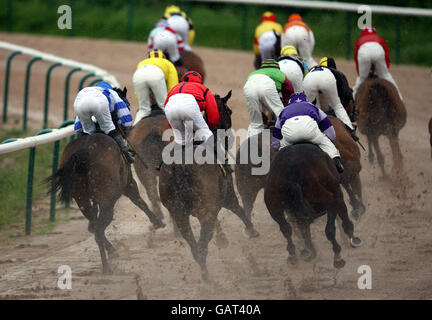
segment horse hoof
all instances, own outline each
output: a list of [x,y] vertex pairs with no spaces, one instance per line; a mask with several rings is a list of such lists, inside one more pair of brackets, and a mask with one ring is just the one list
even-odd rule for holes
[[301,251],[300,255],[301,257],[304,261],[308,262],[314,259],[316,255],[317,254],[315,254],[309,250],[305,249]]
[[296,266],[297,264],[297,257],[295,256],[288,256],[287,260],[287,264],[289,264],[293,266]]
[[364,206],[365,205],[361,205],[360,207],[353,210],[351,214],[352,218],[356,221],[358,221],[363,214],[364,214],[366,210]]
[[245,235],[249,238],[256,238],[260,236],[259,232],[257,231],[252,227],[253,228],[248,229],[244,229],[244,231]]
[[334,267],[338,269],[343,268],[345,265],[345,261],[342,259],[337,259],[339,260],[334,260]]
[[350,243],[352,247],[360,247],[363,243],[363,242],[360,238],[356,237],[353,237],[350,239]]
[[201,280],[206,283],[210,282],[209,281],[209,279],[208,272],[206,271],[204,272],[202,272],[201,275]]
[[153,225],[155,229],[155,230],[163,228],[165,228],[166,225],[160,220],[156,221],[158,222],[153,223]]

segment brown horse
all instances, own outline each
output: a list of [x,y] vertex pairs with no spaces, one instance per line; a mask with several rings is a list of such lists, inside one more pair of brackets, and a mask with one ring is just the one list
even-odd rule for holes
[[193,51],[183,51],[180,53],[183,61],[183,66],[177,67],[178,77],[179,75],[179,80],[180,80],[184,73],[191,70],[196,71],[202,75],[203,83],[206,75],[204,67],[204,64],[201,58]]
[[[160,199],[164,206],[168,209],[182,236],[188,243],[195,261],[200,265],[202,280],[208,280],[208,272],[206,262],[209,242],[212,238],[214,230],[218,225],[217,216],[222,207],[229,209],[241,219],[245,225],[247,234],[251,237],[256,237],[258,234],[240,206],[234,191],[232,176],[225,176],[218,164],[168,164],[163,163],[161,167],[159,186]],[[232,92],[223,98],[215,95],[219,110],[220,118],[218,128],[228,130],[231,126],[231,111],[226,103]],[[199,240],[197,242],[190,226],[190,214],[199,220],[201,227]]]
[[348,216],[347,210],[340,185],[340,176],[330,158],[315,145],[304,143],[282,148],[275,156],[268,175],[264,195],[264,199],[269,212],[273,219],[279,224],[280,230],[288,242],[287,249],[289,253],[288,262],[295,264],[297,260],[294,244],[291,237],[292,233],[291,227],[285,216],[287,214],[295,221],[300,230],[305,242],[305,248],[301,254],[304,260],[309,261],[317,255],[311,239],[310,225],[315,219],[327,213],[327,224],[325,230],[326,237],[332,243],[334,255],[334,268],[341,268],[346,264],[340,255],[341,249],[335,238],[335,220],[337,216],[341,217],[343,230],[348,236],[353,247],[359,247],[363,242],[354,235],[354,227]]
[[170,129],[168,122],[163,112],[142,119],[134,126],[129,135],[129,140],[135,149],[135,150],[148,167],[148,169],[144,167],[143,163],[137,160],[134,164],[135,171],[139,179],[145,188],[149,199],[152,205],[152,210],[159,218],[163,218],[163,215],[157,187],[159,172],[159,168],[162,161],[162,151],[168,142],[162,140],[163,133]]
[[384,178],[388,178],[384,166],[384,158],[381,152],[378,141],[379,136],[383,135],[388,138],[393,155],[393,172],[396,177],[400,177],[403,173],[403,161],[398,138],[399,132],[406,123],[407,113],[403,102],[402,102],[396,89],[391,83],[384,79],[379,78],[371,71],[368,78],[360,86],[356,95],[356,103],[359,109],[358,127],[361,133],[367,135],[369,150],[369,162],[374,163],[374,154],[373,149],[375,150],[382,173]]
[[88,230],[95,234],[95,239],[99,247],[102,263],[103,274],[110,274],[111,270],[106,257],[106,252],[111,256],[115,255],[115,249],[105,236],[105,229],[112,222],[114,211],[114,206],[121,195],[125,195],[137,206],[146,213],[150,220],[156,228],[164,227],[163,222],[153,214],[139,194],[137,185],[132,175],[131,167],[125,159],[117,143],[108,135],[101,133],[96,133],[89,135],[84,135],[69,143],[66,147],[62,156],[59,170],[51,177],[46,180],[54,182],[55,191],[60,190],[59,201],[69,201],[73,198],[83,214],[89,221]]
[[[353,209],[351,213],[353,218],[357,220],[365,211],[365,207],[363,203],[360,175],[361,166],[360,161],[360,151],[358,146],[354,141],[344,125],[339,119],[329,116],[329,118],[335,128],[336,136],[334,143],[341,154],[341,160],[345,168],[344,172],[341,176],[341,182],[348,194],[350,199],[350,203]],[[251,140],[249,139],[242,144],[239,149],[236,157],[237,161],[235,170],[236,174],[236,183],[237,189],[241,198],[246,215],[250,218],[255,200],[258,193],[265,186],[267,175],[252,175],[252,168],[257,167],[251,160],[249,154],[247,164],[240,164],[241,154],[248,154],[253,147],[261,154],[264,152],[270,152],[271,161],[277,153],[271,146],[270,140],[262,139],[262,134],[259,134],[256,146],[251,145]]]
[[431,154],[431,159],[432,157],[432,117],[429,121],[428,127],[430,136]]

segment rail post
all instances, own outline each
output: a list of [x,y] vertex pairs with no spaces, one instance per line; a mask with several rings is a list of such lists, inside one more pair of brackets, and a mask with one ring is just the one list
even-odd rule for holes
[[79,83],[79,87],[78,91],[79,91],[83,88],[85,80],[93,76],[94,76],[96,75],[92,72],[90,73],[88,73],[82,77]]
[[128,41],[132,41],[133,39],[133,17],[134,5],[134,1],[132,0],[128,0],[127,19],[127,39]]
[[39,60],[42,60],[42,57],[38,56],[36,56],[31,59],[28,63],[26,71],[25,87],[24,96],[24,103],[23,110],[24,108],[23,123],[23,130],[25,131],[27,128],[27,124],[28,104],[28,97],[30,81],[30,77],[31,67],[33,63]]
[[47,126],[48,118],[49,102],[50,82],[51,73],[54,68],[63,64],[59,62],[55,63],[53,63],[48,69],[46,75],[45,97],[44,108],[44,119],[43,128],[45,129]]
[[247,48],[247,27],[248,11],[248,7],[247,5],[243,5],[242,8],[242,31],[241,29],[242,35],[242,50],[246,50]]
[[92,86],[96,84],[98,82],[103,81],[103,79],[99,77],[97,78],[96,78],[89,83],[88,86]]
[[401,23],[402,25],[401,17],[402,16],[398,15],[396,17],[396,60],[396,64],[398,64],[400,63],[400,59],[401,41]]
[[12,32],[13,28],[13,9],[12,0],[7,0],[6,15],[7,15],[6,20],[6,28],[7,32]]
[[64,115],[63,120],[66,121],[68,117],[68,113],[69,95],[69,89],[70,79],[73,73],[83,70],[79,67],[77,67],[70,70],[66,77],[65,83],[64,108]]
[[7,61],[5,76],[5,83],[4,96],[3,115],[3,123],[7,123],[7,111],[8,99],[8,95],[10,76],[10,68],[12,60],[15,56],[22,53],[22,52],[17,50],[11,53],[8,58]]
[[350,59],[351,51],[352,32],[351,20],[351,12],[347,11],[346,16],[346,25],[347,29],[346,32],[346,59],[348,60]]

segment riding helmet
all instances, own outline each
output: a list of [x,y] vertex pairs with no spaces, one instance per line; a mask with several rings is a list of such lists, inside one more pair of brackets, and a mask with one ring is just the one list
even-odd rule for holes
[[195,82],[203,84],[202,76],[197,72],[195,71],[187,71],[183,76],[181,80],[181,82]]
[[276,19],[276,18],[275,14],[269,11],[265,12],[264,12],[262,16],[262,22],[267,21],[277,22]]
[[294,55],[298,56],[298,52],[296,48],[295,47],[291,45],[287,45],[282,48],[280,54],[281,56]]
[[152,49],[148,54],[148,58],[165,58],[165,56],[162,50],[160,49]]
[[105,81],[103,81],[99,82],[96,86],[97,87],[101,87],[101,88],[113,90],[113,88],[111,84]]
[[337,69],[336,66],[336,64],[334,58],[330,57],[323,57],[320,61],[319,65],[321,66],[325,66],[330,68]]

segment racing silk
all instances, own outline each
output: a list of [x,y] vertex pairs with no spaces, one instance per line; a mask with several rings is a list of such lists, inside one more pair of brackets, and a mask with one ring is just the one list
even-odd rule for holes
[[144,65],[154,65],[160,68],[164,74],[167,87],[168,92],[169,91],[177,84],[178,84],[178,74],[176,69],[174,65],[169,60],[162,58],[148,58],[144,60],[143,60],[138,64],[137,69]]
[[338,96],[342,104],[345,109],[349,106],[349,102],[354,99],[353,98],[352,92],[347,79],[343,73],[336,69],[324,66],[315,66],[309,71],[312,72],[318,70],[321,68],[326,68],[330,70],[334,76],[336,80]]
[[261,67],[261,68],[251,73],[248,77],[248,79],[253,75],[258,74],[262,74],[267,76],[271,78],[275,82],[276,88],[278,92],[282,92],[284,102],[284,106],[288,104],[289,98],[294,91],[292,84],[283,72],[277,68],[271,67]]
[[180,35],[173,29],[168,26],[160,26],[151,30],[151,31],[147,40],[148,48],[149,50],[153,49],[154,43],[153,38],[160,32],[164,30],[166,30],[176,35],[177,41],[178,50],[180,51],[184,51],[184,43]]
[[164,105],[166,105],[170,97],[178,93],[189,94],[193,95],[200,108],[200,111],[205,111],[207,116],[208,124],[210,128],[215,128],[219,122],[219,111],[217,105],[216,100],[214,96],[208,88],[204,85],[200,83],[196,82],[188,82],[182,81],[172,88],[168,94]]
[[308,67],[306,61],[300,57],[295,55],[285,55],[287,56],[282,56],[277,59],[278,62],[284,60],[290,60],[294,61],[298,64],[302,71],[304,77],[308,72]]
[[370,28],[368,27],[363,30],[355,44],[354,49],[354,55],[356,66],[357,73],[359,73],[358,61],[357,56],[360,46],[367,42],[376,42],[380,44],[383,48],[385,52],[385,57],[387,68],[391,67],[390,66],[390,59],[389,50],[386,43],[384,39],[377,35],[375,28]]
[[[111,113],[112,117],[117,118],[117,124],[124,128],[128,128],[132,126],[133,119],[128,106],[120,97],[114,90],[97,87],[87,87],[81,90],[99,90],[104,94],[107,99],[110,113]],[[76,116],[74,127],[74,131],[82,131],[82,124]]]
[[187,16],[185,12],[181,11],[183,12],[174,12],[167,14],[161,18],[166,21],[169,17],[176,15],[179,15],[186,19],[189,25],[189,31],[188,35],[189,40],[189,44],[192,45],[195,37],[195,31],[192,20]]
[[280,145],[280,141],[283,137],[281,131],[281,129],[286,121],[291,118],[298,116],[308,116],[317,122],[319,128],[331,141],[335,140],[336,136],[334,128],[331,123],[327,116],[323,111],[307,101],[306,95],[303,93],[296,93],[291,96],[289,103],[282,111],[278,117],[275,127],[273,131],[272,142],[272,146],[275,150],[279,150]]
[[287,21],[289,22],[285,24],[283,31],[284,32],[288,29],[293,26],[299,26],[303,27],[309,32],[311,31],[310,27],[304,22],[300,20],[295,20],[293,21]]
[[260,53],[258,45],[258,41],[262,34],[266,32],[274,30],[277,34],[281,34],[283,30],[282,26],[279,23],[271,21],[265,21],[263,22],[262,22],[257,26],[255,30],[255,34],[253,42],[253,49],[255,54],[259,55]]

